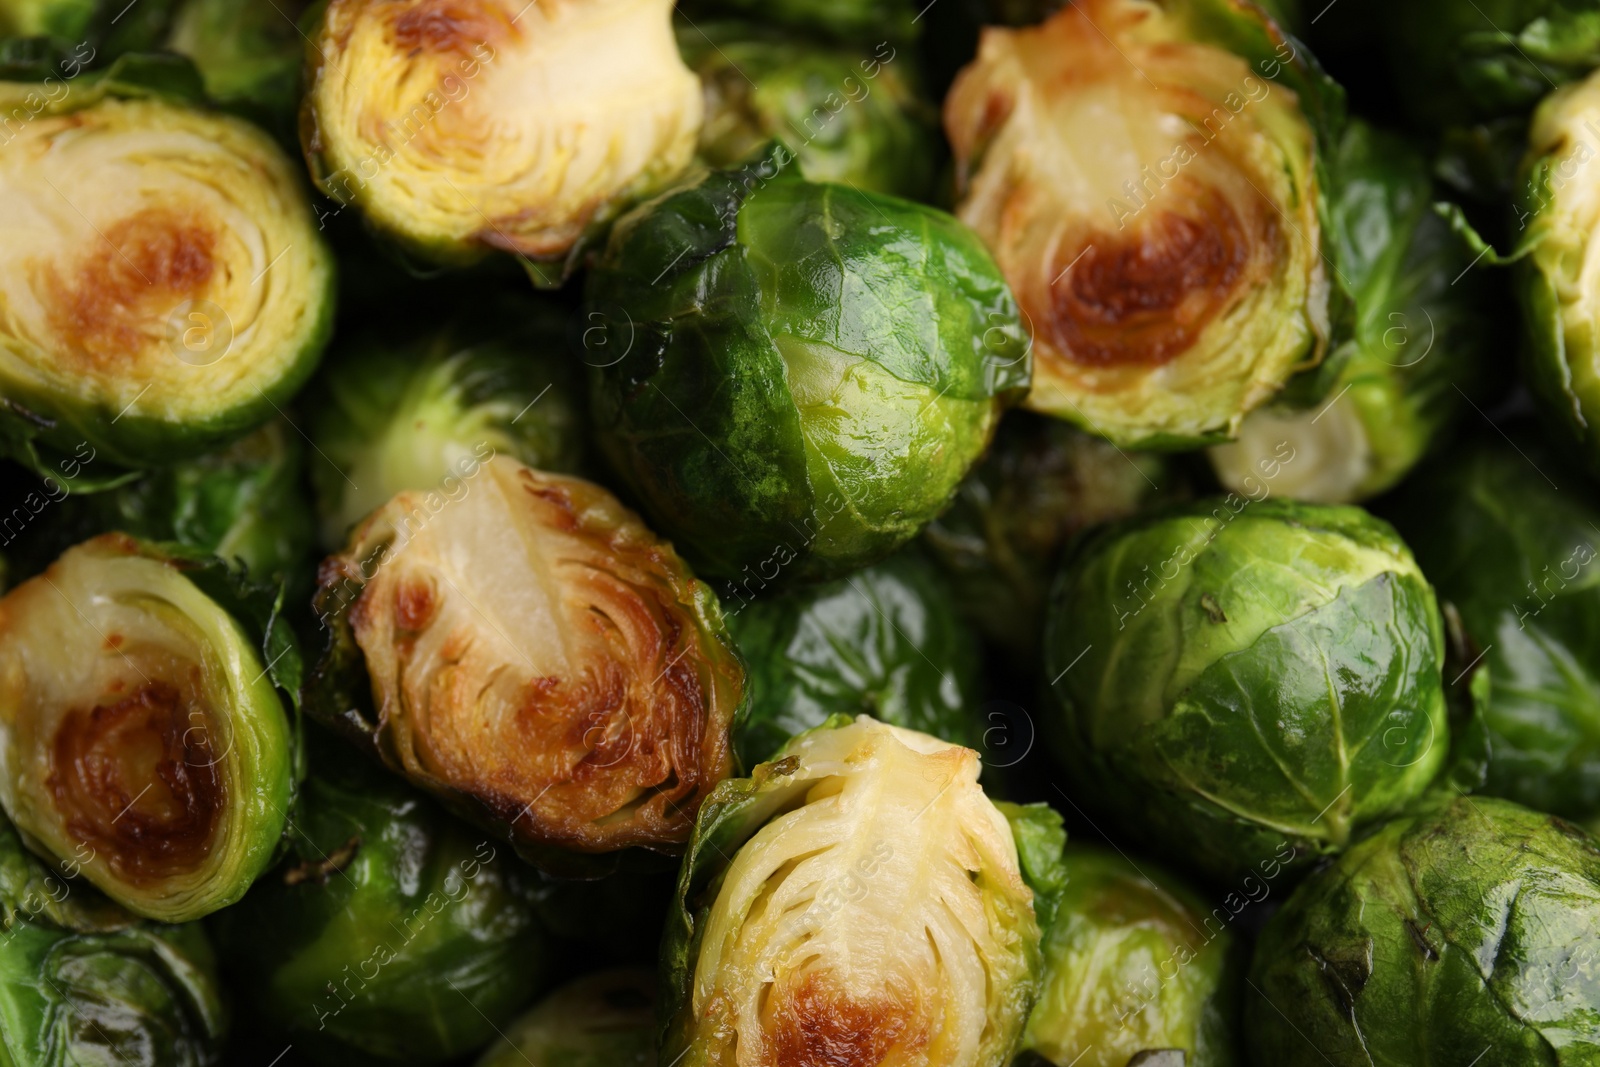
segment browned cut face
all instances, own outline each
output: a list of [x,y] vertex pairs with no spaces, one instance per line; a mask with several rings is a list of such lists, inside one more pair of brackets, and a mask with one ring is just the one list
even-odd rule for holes
[[67,833],[105,859],[118,877],[134,885],[148,884],[191,871],[204,863],[227,796],[208,735],[206,714],[171,685],[159,681],[146,683],[125,696],[111,695],[93,708],[68,711],[61,719],[53,738],[47,786]]
[[848,998],[828,988],[826,977],[812,973],[768,1009],[766,1063],[773,1067],[876,1067],[898,1051],[901,1060],[926,1044],[925,1023],[914,1028],[917,1018],[911,1007],[886,997],[870,1001]]
[[501,6],[487,0],[422,0],[407,4],[393,20],[391,33],[395,49],[411,54],[469,54],[477,47],[501,38],[509,27],[509,21]]
[[[632,846],[674,846],[686,841],[701,798],[731,770],[727,730],[743,689],[738,663],[696,613],[694,581],[673,552],[599,487],[494,460],[469,493],[400,543],[366,583],[348,618],[367,665],[380,715],[379,746],[399,768],[448,798],[467,800],[522,841],[597,852]],[[370,520],[403,528],[416,496],[403,493]]]
[[203,295],[215,272],[216,232],[203,222],[172,208],[150,206],[105,228],[64,277],[53,267],[46,270],[48,320],[68,351],[76,353],[91,369],[121,369],[154,344],[165,342],[166,319],[183,301]]
[[1277,221],[1266,211],[1242,217],[1222,195],[1196,186],[1195,196],[1177,207],[1175,196],[1163,195],[1173,205],[1152,204],[1144,217],[1117,232],[1096,232],[1059,255],[1058,275],[1049,288],[1049,307],[1044,322],[1053,335],[1054,347],[1075,363],[1095,367],[1159,367],[1186,353],[1216,317],[1225,311],[1257,277],[1259,252],[1277,247]]

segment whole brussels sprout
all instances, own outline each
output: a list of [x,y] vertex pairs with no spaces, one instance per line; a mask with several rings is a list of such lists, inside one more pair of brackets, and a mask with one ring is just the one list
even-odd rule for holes
[[180,59],[127,57],[106,71],[52,84],[0,83],[0,113],[11,116],[0,166],[0,200],[10,205],[4,253],[0,258],[0,300],[9,310],[0,329],[1,449],[44,473],[40,447],[72,452],[88,447],[110,464],[145,466],[182,460],[226,444],[271,418],[311,374],[331,325],[333,262],[317,232],[299,175],[284,152],[258,129],[236,118],[196,109],[175,94],[199,91],[192,67]]
[[655,974],[645,969],[622,969],[587,975],[557,990],[510,1026],[500,1040],[479,1059],[476,1067],[655,1067]]
[[1074,422],[1125,447],[1188,447],[1234,436],[1245,413],[1272,397],[1296,371],[1321,360],[1346,311],[1337,275],[1330,278],[1325,214],[1326,152],[1337,131],[1343,96],[1256,6],[1237,0],[1088,0],[1067,5],[1038,27],[984,29],[977,58],[960,73],[944,105],[945,126],[955,153],[959,216],[988,242],[1032,327],[1036,367],[1030,408]]
[[483,306],[422,338],[397,341],[387,336],[368,336],[331,362],[322,380],[312,422],[312,436],[325,462],[310,467],[318,498],[324,547],[337,548],[357,521],[405,490],[455,492],[468,465],[500,453],[542,470],[573,473],[581,464],[584,442],[582,384],[566,350],[565,317],[549,305],[525,302]]
[[306,45],[294,21],[308,5],[306,0],[181,0],[169,28],[166,48],[190,58],[200,71],[208,96],[225,107],[255,119],[274,132],[293,140]]
[[995,1067],[1007,1063],[1033,998],[1040,967],[1039,927],[1009,820],[978,786],[979,760],[971,750],[861,716],[852,722],[841,717],[796,739],[774,761],[757,766],[750,778],[725,781],[703,805],[684,864],[663,950],[664,1030],[659,1062],[694,1067],[731,1065],[753,1055],[768,1063],[915,1063],[935,1067]]
[[476,0],[468,5],[443,6],[432,0],[329,0],[311,32],[311,63],[301,131],[307,158],[321,190],[343,205],[356,205],[370,225],[412,256],[440,264],[469,264],[495,249],[516,253],[540,283],[560,281],[589,232],[622,206],[677,176],[690,162],[702,116],[701,88],[678,54],[671,27],[672,0]]
[[832,715],[861,713],[975,749],[981,741],[982,725],[975,712],[979,702],[979,666],[976,641],[959,619],[954,602],[931,565],[916,555],[902,552],[883,563],[838,580],[738,606],[727,613],[728,626],[747,665],[747,683],[751,697],[750,715],[735,734],[736,751],[745,767],[767,759],[793,736],[822,724]]
[[491,1039],[536,994],[550,963],[547,943],[514,858],[438,808],[426,797],[327,739],[317,738],[287,858],[238,904],[213,919],[224,964],[258,1021],[323,1063],[439,1063],[472,1051]]
[[0,804],[34,849],[77,872],[131,912],[170,923],[195,919],[237,901],[275,857],[293,796],[296,746],[278,687],[294,698],[301,669],[294,641],[272,597],[237,587],[219,565],[209,566],[114,532],[70,549],[41,575],[21,584],[0,600]]
[[1448,432],[1486,381],[1492,355],[1498,354],[1494,293],[1485,272],[1470,272],[1475,252],[1434,209],[1427,160],[1403,138],[1354,121],[1346,129],[1333,164],[1329,235],[1338,245],[1336,260],[1355,297],[1355,334],[1337,358],[1343,365],[1329,388],[1333,399],[1319,398],[1310,406],[1281,402],[1258,409],[1245,418],[1237,441],[1211,449],[1212,464],[1224,487],[1241,494],[1282,442],[1289,442],[1299,457],[1273,488],[1287,497],[1321,503],[1353,503],[1393,487]]
[[1188,1067],[1224,1067],[1238,1062],[1235,1050],[1237,991],[1244,961],[1227,926],[1219,926],[1193,891],[1157,868],[1143,867],[1102,846],[1071,845],[1062,859],[1070,873],[1056,918],[1043,940],[1044,974],[1040,996],[1029,1017],[1020,1047],[1026,1054],[1019,1061],[1083,1067],[1123,1067],[1152,1050],[1180,1050]]
[[666,545],[604,489],[579,479],[534,471],[504,456],[465,468],[457,494],[403,492],[359,524],[344,551],[322,564],[318,604],[329,642],[308,686],[307,711],[348,733],[396,771],[550,866],[570,859],[566,852],[603,853],[633,846],[676,852],[687,841],[699,803],[733,768],[729,732],[743,709],[744,673],[726,637],[716,599]]
[[1461,796],[1421,814],[1395,820],[1310,877],[1265,925],[1251,966],[1244,1027],[1253,1062],[1291,1067],[1409,1067],[1422,1063],[1546,1065],[1591,1063],[1600,1051],[1600,969],[1595,932],[1600,926],[1600,850],[1592,838],[1558,819],[1501,800]]
[[[241,565],[251,577],[262,580],[288,578],[298,583],[311,546],[312,522],[302,483],[302,447],[298,432],[280,417],[219,451],[141,473],[120,487],[99,493],[73,492],[71,480],[45,476],[33,498],[0,521],[6,544],[17,533],[13,579],[37,574],[65,549],[96,534],[112,530],[155,541],[172,541]],[[41,518],[34,522],[22,507]]]
[[709,576],[733,579],[819,579],[837,576],[885,557],[940,511],[987,444],[1003,404],[1027,388],[1030,362],[1010,293],[981,243],[954,218],[922,205],[798,178],[789,151],[778,145],[768,158],[740,169],[707,174],[620,219],[587,288],[586,360],[591,367],[593,411],[602,448],[658,526]]
[[120,1064],[129,1067],[203,1067],[216,1062],[227,1018],[211,949],[199,925],[170,926],[139,922],[80,881],[60,878],[25,849],[14,826],[0,814],[0,1061],[11,1067],[74,1067],[85,1064]]
[[701,79],[705,95],[705,120],[700,132],[699,155],[713,167],[736,166],[762,151],[775,138],[795,152],[802,174],[810,180],[849,184],[861,189],[919,199],[928,198],[937,167],[936,112],[917,93],[921,81],[914,56],[883,42],[870,52],[808,41],[770,27],[718,22],[679,27],[678,40],[687,62]]
[[1596,373],[1593,308],[1600,291],[1582,267],[1594,240],[1596,226],[1588,195],[1595,182],[1589,168],[1600,147],[1600,78],[1600,74],[1551,94],[1535,113],[1516,204],[1521,233],[1518,248],[1523,257],[1516,266],[1516,290],[1523,314],[1525,374],[1548,417],[1577,445],[1592,469],[1600,470],[1600,439],[1593,429],[1600,418],[1600,373]]
[[1078,545],[1056,583],[1045,640],[1046,671],[1062,715],[1053,725],[1056,753],[1075,774],[1080,793],[1113,815],[1120,826],[1222,879],[1275,858],[1289,863],[1340,850],[1363,825],[1393,813],[1418,796],[1443,764],[1450,740],[1441,672],[1445,635],[1433,591],[1393,529],[1358,508],[1304,505],[1270,499],[1246,500],[1229,495],[1107,527]]
[[1131,455],[1068,424],[1019,410],[1004,417],[989,452],[959,487],[952,505],[924,529],[921,542],[945,573],[961,611],[987,638],[1005,649],[1017,663],[1037,663],[1048,588],[1062,548],[1076,533],[1100,523],[1130,516],[1153,500],[1180,495],[1184,487],[1173,466],[1157,454],[1141,453]]
[[[1391,515],[1442,598],[1454,606],[1469,644],[1461,668],[1483,663],[1489,670],[1489,696],[1482,710],[1490,741],[1486,791],[1568,818],[1600,816],[1600,564],[1600,513],[1578,477],[1523,435],[1514,448],[1487,438],[1421,469],[1394,500]],[[1561,477],[1560,490],[1544,478]]]

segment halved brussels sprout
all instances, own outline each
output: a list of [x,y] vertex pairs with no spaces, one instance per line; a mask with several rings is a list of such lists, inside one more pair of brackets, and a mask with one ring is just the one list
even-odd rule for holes
[[687,840],[699,801],[733,769],[729,729],[743,706],[744,673],[726,640],[717,600],[664,544],[602,487],[574,478],[534,471],[502,456],[465,473],[459,496],[403,492],[358,526],[344,552],[323,563],[318,604],[331,638],[308,699],[308,710],[354,734],[395,770],[542,859],[550,847],[597,854],[633,846],[675,851]]
[[694,1067],[742,1063],[912,1063],[936,1067],[996,1067],[1007,1062],[1034,996],[1041,958],[1033,892],[1024,881],[1011,825],[978,785],[979,759],[971,750],[861,716],[852,722],[841,718],[797,738],[774,761],[757,766],[751,778],[723,782],[703,806],[680,878],[678,899],[663,947],[664,1036],[659,1062]]
[[[1235,1046],[1237,994],[1243,961],[1230,930],[1216,921],[1193,891],[1155,866],[1135,862],[1102,846],[1071,845],[1062,858],[1070,874],[1056,919],[1044,938],[1044,975],[1040,996],[1029,1017],[1019,1048],[1052,1064],[1085,1067],[1122,1067],[1157,1050],[1179,1050],[1187,1067],[1224,1067],[1238,1062]],[[1021,1063],[1040,1062],[1025,1055]]]
[[678,42],[687,62],[701,79],[705,95],[705,121],[700,132],[699,155],[713,167],[735,166],[760,153],[775,138],[795,152],[802,174],[810,180],[834,182],[915,199],[927,199],[937,170],[936,111],[918,96],[920,80],[914,55],[883,43],[870,50],[810,42],[778,29],[741,23],[703,22],[679,27]]
[[507,1029],[505,1035],[478,1060],[477,1067],[655,1067],[655,974],[642,968],[602,972],[585,976],[555,991]]
[[584,234],[622,206],[672,179],[689,164],[702,116],[701,88],[678,54],[670,22],[672,0],[471,0],[447,5],[431,0],[330,0],[312,34],[312,63],[301,131],[307,156],[321,189],[342,204],[357,205],[371,224],[416,256],[446,264],[472,262],[493,248],[513,252],[557,276]]
[[1525,364],[1528,381],[1549,416],[1578,445],[1591,468],[1600,471],[1600,342],[1596,336],[1596,319],[1600,312],[1600,285],[1584,268],[1600,224],[1600,186],[1588,170],[1600,147],[1600,78],[1600,74],[1551,94],[1535,113],[1515,207],[1522,228],[1518,251],[1526,254],[1516,266],[1516,287],[1523,314]]
[[708,576],[763,582],[837,576],[885,557],[940,511],[988,442],[1003,405],[1028,387],[1029,360],[1011,294],[979,240],[955,219],[931,208],[842,186],[806,182],[794,174],[793,155],[779,145],[764,161],[707,175],[621,219],[588,283],[585,344],[601,446],[657,523]]
[[1498,799],[1461,796],[1418,815],[1395,820],[1310,877],[1266,924],[1252,962],[1244,1028],[1253,1062],[1288,1067],[1405,1067],[1425,1063],[1583,1064],[1600,1055],[1600,964],[1594,932],[1600,928],[1600,849],[1594,839],[1561,820]]
[[285,861],[261,880],[243,901],[213,919],[224,963],[258,1024],[324,1063],[439,1063],[470,1053],[494,1037],[537,992],[551,961],[546,939],[534,913],[520,866],[503,844],[492,843],[418,793],[330,738],[313,737],[311,763]]
[[223,106],[256,119],[281,136],[294,133],[300,79],[306,48],[295,21],[307,5],[308,0],[182,0],[174,15],[165,44],[168,49],[191,58],[201,73],[208,96]]
[[977,642],[958,617],[954,602],[931,565],[912,553],[901,553],[882,563],[836,581],[729,608],[727,622],[747,667],[751,714],[734,736],[742,764],[751,766],[768,758],[795,735],[823,724],[832,714],[862,714],[972,748],[979,747],[984,725],[975,711],[980,703]]
[[988,242],[1034,331],[1036,374],[1027,405],[1128,446],[1186,446],[1236,434],[1243,415],[1272,396],[1297,368],[1320,361],[1332,331],[1319,136],[1340,98],[1257,7],[1234,0],[1089,0],[1068,5],[1036,28],[985,28],[977,59],[960,73],[945,103],[945,125],[956,155],[960,216]]
[[[1342,367],[1324,395],[1309,406],[1278,402],[1252,412],[1244,421],[1237,441],[1211,449],[1212,464],[1223,486],[1238,493],[1254,492],[1270,469],[1273,493],[1317,503],[1352,503],[1377,494],[1395,485],[1449,430],[1487,382],[1491,357],[1499,353],[1495,292],[1485,271],[1473,272],[1474,251],[1434,209],[1427,160],[1404,139],[1356,121],[1347,128],[1334,161],[1329,234],[1338,245],[1337,262],[1353,293],[1356,313],[1355,334],[1340,354]],[[1295,457],[1292,464],[1277,463],[1285,446]]]
[[[1392,516],[1444,601],[1454,605],[1467,641],[1457,671],[1481,664],[1488,668],[1488,698],[1482,709],[1489,740],[1487,792],[1573,819],[1600,815],[1600,548],[1600,509],[1578,475],[1524,434],[1513,449],[1499,439],[1476,441],[1463,451],[1422,468],[1395,497]],[[1560,478],[1559,489],[1545,478]]]
[[582,384],[566,349],[565,318],[552,306],[524,301],[465,316],[419,340],[371,335],[332,362],[324,376],[311,431],[325,461],[309,468],[318,494],[324,546],[338,548],[354,524],[404,490],[458,492],[469,467],[499,453],[538,469],[566,473],[580,468],[585,444]]
[[7,447],[16,458],[37,464],[32,439],[69,452],[86,442],[112,464],[146,466],[190,457],[227,443],[270,418],[310,375],[331,326],[333,262],[318,235],[300,179],[289,159],[265,134],[241,120],[197,109],[149,87],[158,78],[175,84],[194,75],[186,63],[128,58],[106,72],[52,85],[0,82],[0,111],[13,117],[0,167],[0,200],[8,204],[7,238],[0,250],[0,301],[9,309],[0,332],[0,394],[7,402]]
[[1129,454],[1068,424],[1021,410],[1006,415],[986,456],[961,485],[950,508],[924,528],[921,541],[946,574],[961,610],[978,629],[1020,663],[1036,665],[1048,591],[1062,547],[1078,532],[1100,523],[1130,516],[1154,500],[1183,494],[1182,482],[1173,466],[1154,453]]
[[226,448],[194,459],[147,471],[118,488],[98,493],[73,492],[70,481],[47,476],[24,506],[42,518],[30,522],[15,513],[0,521],[0,529],[12,534],[8,519],[18,518],[14,578],[36,574],[68,547],[110,529],[153,541],[172,541],[240,564],[251,577],[264,580],[286,578],[298,584],[311,547],[312,523],[302,483],[302,451],[300,434],[283,419],[275,419]]
[[227,1018],[211,949],[198,925],[167,926],[140,922],[84,884],[59,877],[25,849],[13,825],[0,814],[0,1061],[11,1067],[66,1067],[87,1064],[119,1064],[128,1067],[203,1067],[216,1062]]
[[275,856],[293,793],[294,741],[275,683],[291,689],[298,677],[298,658],[282,620],[272,619],[260,644],[196,581],[213,581],[192,564],[122,534],[107,534],[70,549],[44,572],[0,598],[0,804],[37,852],[74,867],[119,904],[138,914],[172,923],[197,918],[237,901]]
[[1445,760],[1450,738],[1441,674],[1445,634],[1433,591],[1391,527],[1355,507],[1302,505],[1270,499],[1251,501],[1229,495],[1108,527],[1079,544],[1056,583],[1045,641],[1046,671],[1062,714],[1054,729],[1055,751],[1075,774],[1080,793],[1126,829],[1218,877],[1229,878],[1286,854],[1300,863],[1344,848],[1354,831],[1401,808],[1423,792]]

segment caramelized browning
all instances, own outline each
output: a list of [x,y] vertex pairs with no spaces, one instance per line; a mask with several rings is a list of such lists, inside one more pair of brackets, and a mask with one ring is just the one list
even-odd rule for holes
[[[450,518],[437,517],[368,581],[347,616],[363,652],[380,712],[379,741],[389,758],[449,798],[462,800],[524,841],[599,852],[630,846],[676,846],[687,839],[701,798],[732,769],[726,730],[742,691],[742,673],[718,639],[696,624],[692,579],[676,556],[598,487],[495,460],[492,470],[514,471],[478,491],[497,495],[509,508],[494,519],[524,527],[532,557],[526,568],[510,560],[494,574],[450,576],[443,542],[495,513],[477,512],[452,534]],[[483,609],[475,582],[539,583],[526,597],[555,615],[542,632],[523,630]],[[533,633],[561,633],[562,649],[518,645]],[[390,508],[408,507],[404,493]]]
[[500,38],[509,25],[498,5],[486,0],[421,0],[407,6],[392,22],[392,38],[396,49],[411,54],[471,54],[475,48]]
[[47,272],[49,324],[67,348],[92,366],[109,367],[125,363],[165,338],[167,316],[184,300],[200,297],[216,272],[215,249],[218,235],[206,225],[172,208],[148,207],[104,229],[64,278],[53,266]]
[[897,1048],[904,1054],[926,1045],[925,1027],[913,1028],[913,1018],[903,1004],[885,998],[868,1002],[844,997],[828,989],[825,977],[813,972],[774,1006],[767,1026],[765,1063],[775,1067],[874,1067],[885,1062]]
[[204,711],[188,707],[176,687],[155,681],[114,702],[67,712],[55,732],[46,784],[68,833],[103,857],[118,877],[134,884],[146,884],[191,871],[206,859],[225,799],[225,790],[207,734]]
[[1258,250],[1271,254],[1277,242],[1277,225],[1270,216],[1245,221],[1222,196],[1212,193],[1186,204],[1187,213],[1151,208],[1152,219],[1137,221],[1126,233],[1094,233],[1055,269],[1062,272],[1049,287],[1049,312],[1042,317],[1058,349],[1074,362],[1093,367],[1162,365],[1186,353],[1211,322],[1231,304],[1252,273],[1249,269]]

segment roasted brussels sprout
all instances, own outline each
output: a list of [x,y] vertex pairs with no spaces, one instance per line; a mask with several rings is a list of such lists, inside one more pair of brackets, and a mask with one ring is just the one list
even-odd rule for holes
[[1272,396],[1297,369],[1321,360],[1342,307],[1325,261],[1323,148],[1343,98],[1255,6],[1230,0],[1088,0],[1067,5],[1038,27],[985,29],[976,60],[961,72],[945,102],[945,126],[956,155],[959,215],[988,242],[1032,327],[1036,367],[1029,407],[1071,421],[1127,447],[1191,446],[1237,433],[1243,415]]
[[215,1062],[226,1020],[211,949],[198,925],[164,926],[139,922],[83,883],[61,878],[25,850],[16,829],[0,815],[0,1041],[0,1061],[11,1067],[63,1067],[86,1064],[120,1064],[126,1067],[202,1067]]
[[1217,877],[1234,878],[1264,862],[1305,861],[1343,848],[1357,829],[1396,811],[1419,795],[1443,764],[1450,742],[1441,671],[1445,635],[1433,591],[1393,529],[1360,509],[1228,496],[1107,527],[1077,546],[1055,586],[1045,641],[1046,671],[1062,715],[1052,725],[1057,754],[1074,773],[1084,799],[1096,801],[1124,828]]
[[1040,966],[1039,928],[1008,820],[978,787],[979,760],[973,751],[862,716],[852,722],[841,717],[792,741],[775,761],[758,765],[751,778],[723,782],[703,806],[685,861],[663,951],[664,1036],[659,1061],[693,1067],[735,1064],[738,1056],[776,1063],[894,1063],[994,1067],[1007,1062],[1034,995]]
[[338,548],[354,524],[404,490],[458,492],[468,467],[500,453],[542,470],[574,473],[581,464],[584,440],[582,384],[566,349],[565,318],[556,310],[539,303],[479,310],[421,339],[398,342],[385,336],[367,337],[332,363],[325,374],[311,430],[324,462],[312,465],[325,547]]
[[1600,850],[1593,839],[1560,820],[1498,799],[1462,797],[1421,814],[1393,821],[1306,881],[1264,929],[1252,963],[1244,1026],[1254,1063],[1279,1065],[1399,1067],[1423,1063],[1467,1063],[1491,1050],[1494,1062],[1519,1065],[1589,1063],[1600,1050],[1600,968],[1594,933],[1600,926]]
[[0,521],[6,541],[19,533],[14,554],[16,577],[36,575],[67,547],[110,529],[155,541],[172,541],[239,563],[254,579],[269,580],[284,577],[297,581],[311,549],[312,523],[301,481],[302,448],[298,431],[277,418],[224,449],[190,460],[140,473],[134,479],[113,490],[97,493],[72,492],[69,481],[46,476],[35,493]]
[[745,767],[767,759],[793,736],[822,724],[833,714],[864,714],[975,749],[980,745],[983,725],[975,713],[979,702],[979,668],[976,641],[960,620],[954,602],[930,564],[914,554],[900,553],[883,563],[838,580],[729,608],[728,624],[746,664],[752,711],[735,736],[736,751]]
[[492,843],[368,761],[351,758],[336,741],[319,737],[312,743],[311,766],[292,829],[290,855],[239,903],[212,920],[226,968],[260,1023],[325,1063],[436,1063],[471,1052],[489,1040],[534,996],[548,968],[549,952],[514,858],[503,844]]
[[[1527,436],[1512,448],[1499,439],[1476,441],[1461,452],[1420,469],[1396,498],[1390,513],[1443,600],[1455,605],[1468,643],[1457,671],[1481,664],[1488,667],[1490,690],[1482,715],[1491,740],[1485,791],[1573,819],[1600,815],[1600,562],[1600,511],[1579,478]],[[1560,489],[1545,478],[1559,477]]]
[[415,257],[446,264],[469,263],[494,248],[518,254],[542,281],[559,281],[582,237],[621,206],[672,179],[690,163],[702,115],[701,87],[679,57],[670,22],[671,0],[478,0],[446,6],[434,0],[330,0],[311,34],[312,59],[302,133],[307,157],[321,189],[341,204],[356,205],[370,224]]
[[192,59],[202,75],[207,95],[223,106],[255,119],[276,133],[293,134],[299,97],[299,84],[306,46],[294,21],[307,5],[306,0],[182,0],[170,25],[165,47]]
[[940,511],[990,438],[1002,405],[1028,387],[1029,360],[1012,296],[979,241],[953,218],[926,206],[798,178],[789,151],[778,145],[765,160],[705,176],[621,219],[587,288],[585,346],[600,444],[658,525],[707,576],[767,581],[833,577],[885,557]]
[[1582,267],[1593,244],[1596,225],[1592,196],[1595,183],[1587,168],[1600,150],[1600,78],[1600,74],[1554,93],[1539,107],[1533,122],[1516,204],[1521,234],[1515,284],[1522,311],[1526,376],[1550,419],[1578,445],[1591,469],[1600,470],[1600,439],[1594,428],[1600,420],[1600,372],[1596,368],[1596,342],[1593,329],[1594,303],[1600,300],[1600,290]]
[[534,471],[503,456],[464,470],[459,494],[403,492],[356,527],[345,550],[322,565],[318,608],[328,626],[329,644],[309,686],[308,710],[355,736],[397,771],[549,864],[560,860],[553,848],[598,854],[632,846],[675,851],[687,840],[699,802],[732,768],[731,728],[742,709],[744,673],[726,640],[716,599],[673,553],[605,490],[579,479]]
[[865,190],[921,199],[930,193],[936,169],[936,112],[917,95],[920,81],[914,57],[882,42],[870,51],[807,41],[778,30],[741,23],[698,23],[679,28],[678,39],[687,62],[701,79],[705,95],[705,120],[700,133],[699,155],[714,168],[742,164],[777,138],[795,153],[802,173],[809,180],[845,183]]
[[293,693],[299,676],[298,652],[274,602],[228,610],[216,599],[232,597],[225,575],[121,534],[107,534],[70,549],[44,572],[0,598],[0,804],[36,851],[74,869],[120,904],[139,915],[174,923],[197,918],[238,900],[275,856],[292,798],[295,743],[276,685]]
[[581,978],[556,991],[508,1028],[506,1034],[477,1061],[479,1067],[656,1067],[654,1014],[655,976],[651,971],[630,969],[602,972]]
[[1285,442],[1298,456],[1272,488],[1287,497],[1321,503],[1352,503],[1377,494],[1396,484],[1446,433],[1486,382],[1492,356],[1499,353],[1494,294],[1485,271],[1471,272],[1475,253],[1434,208],[1427,160],[1403,138],[1354,121],[1347,127],[1334,161],[1329,230],[1342,276],[1352,288],[1356,313],[1354,334],[1338,357],[1342,366],[1325,395],[1308,406],[1285,401],[1258,409],[1245,418],[1238,441],[1212,448],[1210,459],[1222,484],[1244,494]]
[[1079,531],[1106,521],[1128,517],[1153,500],[1179,496],[1183,482],[1163,457],[1148,453],[1128,454],[1061,421],[1019,411],[1006,415],[987,454],[959,488],[952,506],[924,529],[921,541],[946,574],[961,610],[982,633],[1022,663],[1036,662],[1049,583],[1062,547]]
[[1063,858],[1070,875],[1056,920],[1044,938],[1044,975],[1040,996],[1029,1017],[1020,1048],[1056,1065],[1076,1064],[1080,1067],[1124,1067],[1146,1050],[1181,1050],[1187,1067],[1235,1064],[1237,992],[1243,959],[1227,926],[1218,922],[1191,890],[1157,868],[1142,866],[1101,846],[1071,845]]
[[86,444],[112,465],[141,466],[174,461],[222,446],[269,419],[311,373],[331,324],[333,263],[318,235],[298,174],[282,151],[259,130],[237,119],[196,109],[164,91],[195,78],[183,60],[128,57],[105,72],[51,85],[0,82],[0,112],[10,115],[0,162],[0,200],[10,205],[0,273],[0,300],[9,310],[0,329],[0,395],[7,401],[0,441],[11,455],[40,469],[38,444],[69,452]]

